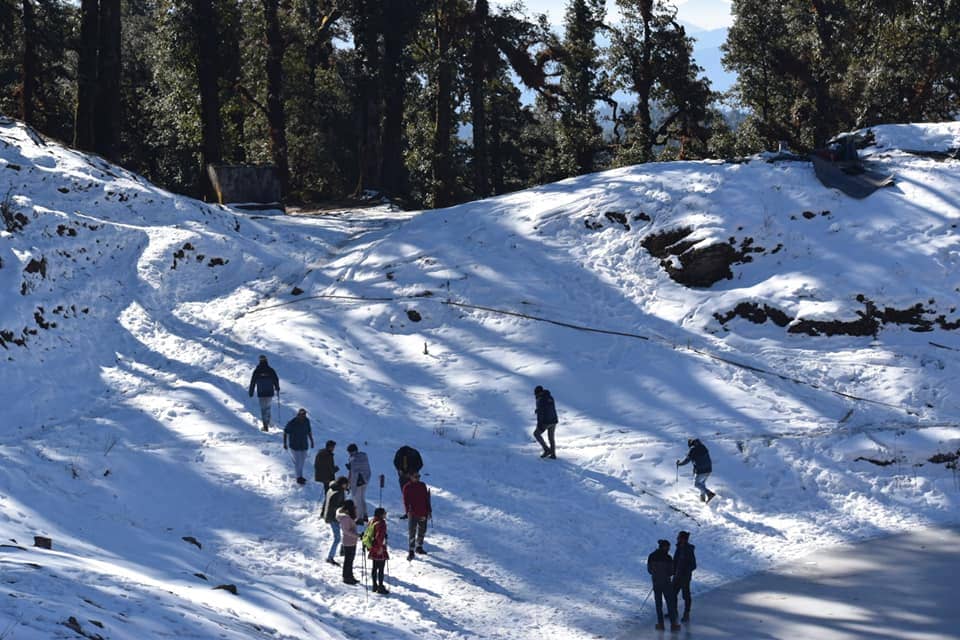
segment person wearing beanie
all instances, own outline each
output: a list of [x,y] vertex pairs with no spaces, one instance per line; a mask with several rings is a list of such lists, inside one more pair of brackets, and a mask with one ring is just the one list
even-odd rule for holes
[[674,575],[673,586],[673,597],[675,605],[678,604],[678,594],[682,594],[684,605],[684,611],[680,622],[688,622],[692,604],[690,585],[692,580],[692,573],[697,567],[695,552],[695,546],[689,543],[689,531],[680,531],[677,536],[676,547],[673,564]]
[[349,458],[346,466],[349,472],[350,494],[356,505],[359,523],[366,523],[368,518],[365,494],[367,486],[372,476],[371,470],[367,454],[361,451],[355,443],[351,443],[347,448]]
[[702,502],[707,503],[714,498],[715,494],[706,487],[706,481],[709,477],[712,471],[712,464],[709,452],[705,445],[699,439],[693,438],[689,438],[687,442],[689,448],[687,456],[682,460],[677,460],[676,465],[681,466],[693,461],[693,471],[695,475],[694,486],[700,491],[700,498]]
[[252,398],[256,389],[261,415],[262,431],[268,431],[271,420],[271,405],[275,391],[279,395],[279,379],[274,369],[270,367],[266,355],[260,355],[258,364],[252,374],[248,391],[248,395]]
[[671,631],[680,631],[680,626],[677,621],[677,602],[672,585],[672,578],[674,573],[673,560],[669,554],[670,542],[666,540],[660,539],[656,550],[649,554],[647,562],[647,568],[652,580],[652,588],[657,618],[656,630],[664,630],[664,624],[663,601],[666,600],[667,614],[671,623]]
[[304,466],[307,459],[308,449],[314,447],[314,443],[311,428],[306,409],[300,408],[296,416],[286,424],[283,434],[283,446],[285,450],[290,449],[295,467],[296,482],[302,485],[306,483],[304,475]]
[[[548,390],[537,384],[534,390],[536,405],[537,424],[533,433],[534,437],[541,446],[543,451],[540,457],[545,458],[556,459],[555,434],[558,418],[553,397]],[[549,443],[545,442],[542,434],[546,431]]]

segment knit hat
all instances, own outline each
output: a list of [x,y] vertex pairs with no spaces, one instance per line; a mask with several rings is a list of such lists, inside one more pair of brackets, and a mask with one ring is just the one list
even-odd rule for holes
[[683,540],[685,541],[689,539],[690,533],[687,531],[680,531],[677,536],[678,542],[679,540]]
[[347,450],[349,453],[353,453],[357,451],[358,451],[358,446],[354,443],[350,443],[352,444],[348,445]]
[[664,539],[660,539],[659,541],[658,539],[658,547],[662,549],[669,549],[670,545],[669,541]]

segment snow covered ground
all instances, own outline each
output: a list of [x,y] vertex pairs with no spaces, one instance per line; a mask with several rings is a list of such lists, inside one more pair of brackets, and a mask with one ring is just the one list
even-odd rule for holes
[[[947,460],[960,449],[957,395],[960,162],[899,151],[946,151],[960,142],[958,123],[876,128],[877,145],[863,153],[897,176],[896,185],[859,202],[819,184],[808,162],[670,163],[615,170],[444,210],[409,213],[380,208],[318,216],[253,215],[174,196],[115,166],[43,141],[15,122],[0,119],[0,407],[0,558],[7,598],[0,599],[0,638],[503,638],[613,638],[652,627],[645,559],[658,540],[690,529],[698,551],[695,597],[705,603],[744,578],[841,545],[956,522],[960,485]],[[322,562],[330,537],[319,516],[320,486],[297,486],[278,431],[260,432],[246,386],[258,354],[267,354],[281,378],[280,424],[301,406],[309,411],[316,440],[335,439],[341,467],[350,441],[365,450],[386,484],[367,493],[391,513],[390,597],[374,596],[339,582],[339,570]],[[421,450],[435,509],[425,556],[408,564],[392,453],[405,443]],[[550,388],[560,411],[557,461],[541,460],[532,438],[534,385]],[[715,502],[700,504],[687,468],[675,469],[688,437],[701,437],[713,454]],[[729,257],[731,277],[698,287],[679,284],[696,249]],[[746,613],[709,628],[733,635]],[[36,535],[52,538],[52,551],[32,547]],[[793,599],[780,610],[821,606]]]

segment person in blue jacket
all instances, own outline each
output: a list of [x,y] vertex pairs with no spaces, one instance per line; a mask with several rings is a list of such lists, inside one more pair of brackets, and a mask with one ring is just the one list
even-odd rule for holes
[[[537,426],[533,433],[535,438],[541,446],[543,451],[540,457],[556,459],[555,436],[555,431],[558,421],[554,400],[550,392],[538,384],[534,390],[536,405]],[[542,434],[546,431],[549,447],[544,440]]]
[[695,475],[694,486],[699,489],[701,502],[708,503],[715,495],[715,493],[706,488],[706,482],[712,471],[712,464],[708,449],[703,444],[699,439],[691,438],[687,442],[689,449],[687,456],[682,460],[677,460],[677,466],[682,466],[692,461],[693,465],[693,470]]
[[278,376],[273,368],[269,366],[266,355],[259,355],[259,362],[252,375],[248,392],[249,396],[253,398],[254,390],[256,390],[261,413],[262,431],[268,431],[271,419],[271,405],[275,390],[278,395],[280,390]]

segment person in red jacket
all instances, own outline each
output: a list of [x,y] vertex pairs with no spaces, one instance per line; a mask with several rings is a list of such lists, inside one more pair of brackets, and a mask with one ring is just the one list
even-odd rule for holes
[[384,576],[385,566],[389,556],[387,548],[387,534],[386,511],[382,506],[375,509],[373,519],[369,526],[374,528],[373,543],[370,547],[368,556],[372,561],[372,591],[383,595],[390,594],[384,585]]
[[427,528],[427,519],[432,516],[429,488],[420,479],[420,473],[417,471],[410,474],[409,480],[403,487],[403,500],[406,514],[408,518],[408,553],[407,560],[411,561],[414,557],[414,552],[424,555],[423,543]]

